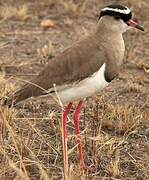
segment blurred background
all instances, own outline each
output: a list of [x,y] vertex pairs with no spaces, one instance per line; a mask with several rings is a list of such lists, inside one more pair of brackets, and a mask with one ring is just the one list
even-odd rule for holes
[[[82,136],[85,146],[85,158],[86,164],[90,167],[88,173],[83,175],[78,171],[76,150],[74,142],[73,129],[73,123],[70,119],[68,123],[69,133],[69,148],[70,172],[69,179],[137,179],[144,180],[149,179],[149,94],[149,33],[148,26],[149,7],[148,0],[63,0],[44,0],[40,1],[36,0],[0,0],[0,98],[5,97],[20,87],[24,82],[36,76],[49,61],[60,52],[85,36],[92,32],[96,25],[101,8],[107,5],[114,3],[122,4],[131,8],[135,17],[145,28],[145,32],[141,32],[133,29],[124,34],[126,49],[123,71],[117,79],[113,81],[109,87],[96,97],[87,99],[86,104],[82,113],[82,120],[81,124]],[[63,175],[62,146],[59,120],[60,122],[61,111],[58,106],[50,106],[47,100],[41,99],[27,101],[21,104],[16,108],[0,110],[0,129],[1,133],[0,140],[0,179],[61,179]]]

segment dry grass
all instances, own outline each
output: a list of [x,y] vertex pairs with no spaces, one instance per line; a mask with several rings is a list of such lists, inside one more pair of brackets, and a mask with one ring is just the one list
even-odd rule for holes
[[57,6],[61,5],[63,9],[62,13],[63,12],[65,14],[69,14],[69,16],[77,17],[83,14],[85,10],[86,6],[87,0],[74,1],[75,0],[45,0],[46,3],[51,6]]
[[84,11],[86,6],[86,2],[88,2],[86,0],[82,1],[81,1],[78,3],[74,3],[74,1],[72,0],[68,1],[68,0],[65,1],[65,0],[61,1],[60,1],[62,6],[65,8],[65,12],[71,14],[73,14],[75,16],[80,16]]
[[41,60],[41,63],[44,64],[48,63],[48,60],[54,57],[55,55],[55,49],[51,41],[48,41],[50,42],[46,45],[43,45],[45,46],[39,49],[37,49],[37,52]]
[[[95,109],[95,115],[97,118],[98,123],[100,123],[100,126],[106,129],[112,130],[113,131],[118,134],[127,134],[133,132],[138,126],[141,121],[145,120],[145,116],[140,110],[140,109],[134,106],[131,106],[126,104],[125,106],[123,105],[115,105],[110,103],[106,104],[108,103],[104,100],[100,101],[99,99],[98,102],[98,103]],[[131,88],[131,92],[133,88],[135,87]],[[135,91],[136,93],[136,88]]]
[[23,21],[27,20],[29,16],[28,15],[28,7],[25,3],[24,5],[22,5],[18,7],[17,7],[10,5],[6,5],[0,6],[0,18],[4,20],[10,19],[13,18],[18,19]]
[[[37,156],[38,153],[40,153],[41,149],[35,150],[36,147],[32,148],[32,146],[35,142],[36,140],[36,136],[39,136],[41,140],[41,144],[40,144],[42,147],[42,139],[44,139],[42,134],[41,136],[41,134],[40,130],[36,129],[33,124],[30,124],[23,128],[26,131],[27,129],[25,128],[29,128],[29,132],[26,132],[26,134],[19,132],[20,130],[21,132],[21,128],[17,127],[17,123],[13,128],[12,124],[10,125],[11,121],[13,118],[13,113],[11,113],[11,117],[9,119],[4,115],[9,112],[2,112],[1,110],[1,119],[3,122],[3,126],[5,126],[6,131],[1,142],[3,142],[1,145],[0,152],[1,150],[1,155],[5,157],[3,162],[5,165],[2,172],[1,173],[1,177],[6,178],[7,180],[8,177],[15,178],[29,179],[29,170],[33,171],[29,168],[34,165],[34,169],[38,169],[40,174],[40,178],[43,179],[47,179],[48,176],[43,164],[40,161]],[[33,140],[29,137],[34,133],[37,134],[33,137],[32,135]],[[47,143],[47,146],[51,147],[50,143]],[[28,119],[24,119],[25,122]],[[35,151],[37,150],[36,154],[35,155]]]
[[[40,118],[17,117],[21,115],[21,114],[13,109],[9,110],[1,108],[0,116],[1,122],[1,131],[3,128],[1,139],[0,153],[2,158],[1,164],[3,167],[0,172],[0,177],[4,179],[12,178],[13,179],[30,179],[30,177],[35,177],[38,179],[58,179],[63,176],[62,163],[63,165],[62,156],[62,147],[59,122],[60,112],[55,113],[50,111],[47,116]],[[115,106],[111,104],[107,104],[103,97],[100,99],[96,100],[96,103],[90,118],[93,118],[94,124],[92,121],[88,121],[85,126],[82,124],[85,129],[82,133],[83,140],[84,138],[86,162],[89,167],[89,171],[84,174],[80,172],[76,163],[72,163],[76,158],[76,148],[74,142],[75,142],[72,130],[69,133],[69,161],[70,165],[68,179],[88,179],[91,174],[98,177],[102,177],[102,172],[99,172],[104,168],[108,173],[110,177],[117,178],[121,177],[122,169],[122,164],[130,158],[134,160],[135,154],[131,155],[129,152],[126,159],[123,156],[125,149],[131,142],[130,136],[134,134],[138,134],[140,123],[143,123],[147,118],[138,108],[134,107]],[[106,133],[105,129],[115,133],[112,135]],[[68,127],[73,128],[70,120]],[[88,118],[89,114],[87,113],[84,118]],[[148,149],[148,144],[146,144],[144,148]],[[135,167],[139,166],[136,160]]]
[[7,83],[11,80],[10,79],[6,80],[5,77],[5,75],[1,75],[0,78],[0,99],[4,99],[3,98],[8,96],[10,93],[14,92],[15,89],[14,84],[10,83]]
[[138,84],[140,83],[136,83],[134,82],[130,81],[124,86],[123,93],[138,93],[142,91],[143,91],[143,89],[142,85]]

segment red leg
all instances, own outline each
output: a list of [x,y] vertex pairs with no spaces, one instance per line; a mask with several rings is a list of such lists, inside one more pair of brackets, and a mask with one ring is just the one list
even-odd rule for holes
[[69,103],[65,110],[64,111],[62,117],[62,132],[63,146],[63,152],[64,166],[64,174],[66,175],[68,172],[68,160],[67,145],[67,129],[66,124],[67,120],[67,116],[71,109],[72,105],[72,103]]
[[80,164],[81,169],[85,169],[84,158],[83,154],[83,150],[80,136],[80,132],[79,123],[80,113],[83,103],[83,101],[80,101],[76,109],[74,116],[74,121],[75,129],[76,139],[78,146],[78,152]]

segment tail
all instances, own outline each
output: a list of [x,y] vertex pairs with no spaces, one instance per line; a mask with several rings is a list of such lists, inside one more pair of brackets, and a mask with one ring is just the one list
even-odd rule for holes
[[18,104],[18,103],[23,101],[31,97],[35,97],[38,96],[43,95],[43,90],[39,88],[38,87],[31,84],[25,84],[22,88],[14,93],[14,94],[9,97],[4,99],[2,103],[3,106],[8,106],[9,108]]
[[10,108],[13,107],[15,107],[18,103],[31,97],[31,95],[32,94],[28,93],[28,89],[24,88],[21,88],[21,89],[17,91],[13,94],[8,96],[8,97],[2,99],[1,104],[2,106],[6,106]]
[[13,99],[9,98],[5,98],[1,99],[1,105],[4,106],[8,106],[6,107],[11,108],[13,105]]

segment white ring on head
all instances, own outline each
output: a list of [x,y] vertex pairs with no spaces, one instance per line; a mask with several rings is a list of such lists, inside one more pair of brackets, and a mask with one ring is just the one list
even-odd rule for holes
[[124,14],[128,14],[132,11],[127,7],[125,7],[126,9],[121,10],[123,9],[114,8],[105,7],[105,8],[101,10],[103,11],[108,11],[106,10],[117,12]]

